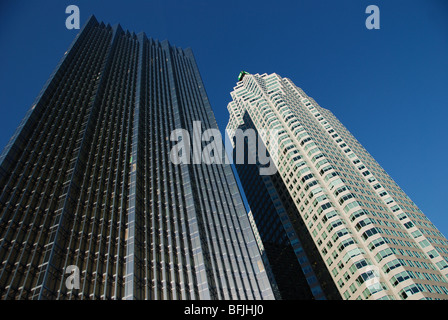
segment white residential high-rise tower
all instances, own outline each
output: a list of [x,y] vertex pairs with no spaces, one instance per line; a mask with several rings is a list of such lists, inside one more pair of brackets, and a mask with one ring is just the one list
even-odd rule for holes
[[[332,112],[320,106],[291,81],[276,74],[250,74],[241,72],[238,83],[231,94],[233,100],[228,105],[230,116],[227,131],[232,141],[237,129],[250,127],[259,132],[267,130],[278,130],[276,141],[270,141],[272,136],[265,134],[259,135],[270,155],[275,161],[283,190],[277,194],[287,209],[288,217],[282,217],[281,221],[296,255],[304,250],[296,248],[293,238],[303,232],[294,227],[294,221],[298,219],[308,233],[336,287],[343,299],[448,299],[448,241],[354,137],[337,119]],[[280,214],[258,205],[256,191],[248,200],[263,242],[269,242],[271,233],[263,231],[270,220],[265,216]],[[238,165],[237,169],[246,192],[252,188],[258,188],[250,180],[250,175],[244,176],[245,165]],[[304,273],[310,271],[319,272],[314,265],[307,271],[299,258]]]

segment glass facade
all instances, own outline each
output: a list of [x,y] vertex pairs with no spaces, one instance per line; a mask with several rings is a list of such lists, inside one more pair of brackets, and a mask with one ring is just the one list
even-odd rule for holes
[[[278,173],[271,175],[259,175],[260,164],[258,154],[263,151],[255,143],[250,146],[251,141],[247,139],[244,146],[244,152],[245,158],[243,163],[238,163],[235,151],[234,156],[234,163],[251,210],[256,227],[259,233],[263,248],[272,269],[271,283],[277,283],[280,299],[289,300],[324,300],[329,299],[334,300],[341,299],[339,292],[332,281],[312,239],[290,197],[288,192],[285,188]],[[249,129],[256,130],[255,126],[246,112],[243,118],[244,123],[237,127],[244,132]],[[255,159],[254,164],[250,164],[250,158]]]
[[[228,106],[230,116],[227,130],[232,141],[238,128],[254,128],[259,132],[274,130],[279,133],[274,141],[269,134],[259,134],[277,169],[275,175],[259,177],[258,186],[253,185],[254,174],[247,165],[236,165],[262,239],[264,243],[275,239],[288,238],[290,246],[298,248],[295,254],[302,251],[310,258],[318,253],[323,263],[312,264],[316,277],[314,283],[329,298],[328,292],[334,292],[322,276],[331,281],[343,299],[448,299],[448,241],[343,125],[337,119],[330,110],[323,108],[290,80],[275,74],[245,74],[231,93],[232,99]],[[274,202],[279,199],[279,207],[266,209],[262,202]],[[269,188],[259,197],[259,191],[270,186],[276,191],[271,193]],[[300,274],[312,271],[301,264]],[[324,281],[330,290],[323,288]],[[299,243],[294,238],[294,234],[298,236]],[[280,290],[281,282],[277,280]]]
[[[193,121],[200,121],[204,130],[217,127],[192,51],[173,47],[166,41],[160,42],[149,38],[143,33],[137,34],[99,22],[92,16],[81,30],[47,82],[0,157],[0,298],[5,299],[274,299],[273,294],[259,250],[230,165],[184,164],[176,165],[171,162],[169,156],[173,143],[169,138],[172,130],[181,128],[192,132]],[[79,269],[79,288],[68,288],[67,281],[69,265]]]

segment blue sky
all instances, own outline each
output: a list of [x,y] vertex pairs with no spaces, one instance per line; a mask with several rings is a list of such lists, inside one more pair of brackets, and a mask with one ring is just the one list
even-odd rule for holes
[[[276,73],[289,78],[322,106],[331,110],[421,209],[444,235],[448,237],[448,208],[445,202],[448,198],[448,168],[447,164],[448,118],[448,0],[421,0],[405,1],[393,0],[283,1],[189,0],[119,1],[77,0],[31,1],[2,0],[0,4],[0,148],[4,147],[20,121],[78,31],[65,29],[65,7],[75,3],[80,9],[82,25],[92,13],[101,21],[112,24],[120,23],[124,29],[137,32],[145,31],[148,36],[161,40],[168,39],[171,44],[184,48],[192,47],[220,129],[224,129],[228,119],[227,104],[240,69],[253,73]],[[372,3],[380,8],[381,30],[367,30],[365,9]]]

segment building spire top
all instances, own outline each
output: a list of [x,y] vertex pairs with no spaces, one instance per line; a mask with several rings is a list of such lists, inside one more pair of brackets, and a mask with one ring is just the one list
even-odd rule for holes
[[249,74],[249,73],[245,71],[241,71],[239,74],[238,79],[238,81],[241,81],[243,79],[244,75]]

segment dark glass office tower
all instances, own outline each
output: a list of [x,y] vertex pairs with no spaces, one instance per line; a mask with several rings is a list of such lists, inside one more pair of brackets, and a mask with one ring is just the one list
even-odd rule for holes
[[[201,121],[203,130],[217,127],[192,51],[176,48],[166,41],[160,42],[146,37],[144,33],[137,34],[125,31],[119,26],[106,25],[91,17],[82,29],[52,74],[0,157],[0,295],[2,299],[273,299],[273,293],[230,165],[187,164],[173,165],[169,156],[173,143],[170,139],[171,130],[181,128],[192,131],[193,121]],[[67,287],[69,265],[79,269],[79,287]]]
[[[239,164],[234,151],[234,163],[247,199],[264,248],[264,252],[268,260],[272,271],[269,275],[272,279],[271,283],[277,283],[280,299],[289,300],[337,300],[341,298],[314,243],[295,206],[277,171],[271,175],[259,175],[261,165],[258,156],[262,152],[258,145],[249,146],[250,140],[245,138],[244,145],[244,162]],[[258,134],[257,129],[246,111],[242,117],[243,121],[237,128],[243,131],[253,130]]]

